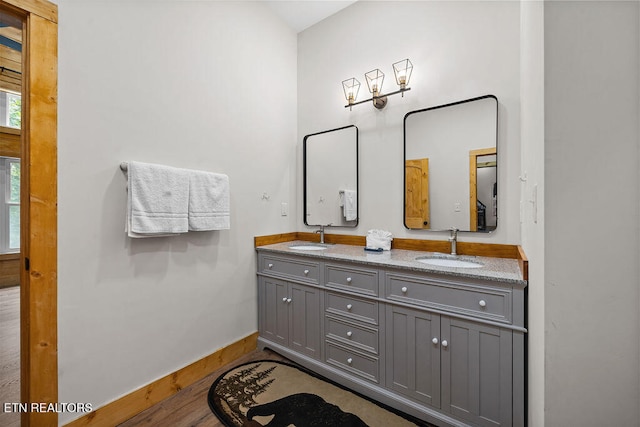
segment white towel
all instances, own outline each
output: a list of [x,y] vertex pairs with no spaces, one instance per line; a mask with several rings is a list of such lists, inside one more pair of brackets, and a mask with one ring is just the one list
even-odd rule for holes
[[368,247],[381,248],[384,250],[391,250],[391,242],[393,239],[392,233],[388,231],[377,229],[368,230],[366,238],[366,244]]
[[128,187],[126,231],[131,238],[156,237],[188,232],[188,211],[189,177],[185,170],[167,166],[137,162],[128,162]]
[[189,195],[188,222],[189,230],[194,231],[204,231],[230,229],[230,194],[229,179],[227,175],[193,170],[189,172]]
[[353,221],[357,219],[357,192],[354,190],[343,190],[343,213],[346,221]]

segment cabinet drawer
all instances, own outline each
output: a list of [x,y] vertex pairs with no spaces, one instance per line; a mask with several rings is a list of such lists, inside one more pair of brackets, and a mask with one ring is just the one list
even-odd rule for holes
[[319,264],[315,262],[304,260],[300,260],[288,258],[282,258],[274,256],[263,256],[260,268],[262,272],[279,276],[291,279],[295,279],[317,284],[319,281]]
[[427,281],[407,276],[388,274],[386,278],[386,299],[425,306],[454,312],[465,315],[489,319],[507,323],[511,323],[512,317],[512,292],[507,289],[493,289],[472,285],[433,281]]
[[326,286],[333,287],[369,295],[377,296],[379,292],[378,277],[378,272],[374,270],[327,264],[325,272],[326,276]]
[[378,359],[374,357],[368,357],[337,345],[328,341],[326,343],[326,362],[343,370],[363,378],[377,383],[379,381],[378,366]]
[[377,355],[379,346],[378,343],[378,330],[375,328],[368,328],[351,323],[340,319],[327,316],[325,327],[327,338],[340,342],[346,345],[353,346]]
[[373,301],[368,301],[352,297],[330,292],[326,292],[326,311],[330,313],[339,314],[349,318],[373,324],[378,326],[378,303]]

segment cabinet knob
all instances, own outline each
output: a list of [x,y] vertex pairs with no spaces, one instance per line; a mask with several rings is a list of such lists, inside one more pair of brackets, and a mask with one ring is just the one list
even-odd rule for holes
[[347,361],[347,363],[351,365],[353,361],[353,360],[352,358],[348,358]]
[[436,345],[437,345],[439,341],[437,337],[435,337],[432,339],[432,343]]
[[287,302],[287,297],[283,297],[282,301],[285,302]]
[[443,340],[442,343],[442,347],[446,347],[445,348],[449,345],[448,344],[447,340]]
[[304,272],[305,275],[308,275],[309,274],[309,270],[307,269],[305,269]]
[[273,267],[273,263],[269,263],[268,266],[269,269],[272,269]]
[[347,304],[346,308],[348,309],[346,310],[351,310],[352,308],[352,304]]
[[480,300],[479,303],[480,307],[485,307],[486,305],[486,301],[484,300]]
[[346,333],[347,337],[351,337],[353,335],[352,331],[349,331]]
[[401,289],[402,293],[407,293],[408,289],[407,287],[402,287]]
[[292,299],[291,298],[287,298],[286,302],[289,303],[291,303]]
[[352,282],[352,278],[351,277],[347,277],[346,281],[348,282],[346,283],[351,283]]

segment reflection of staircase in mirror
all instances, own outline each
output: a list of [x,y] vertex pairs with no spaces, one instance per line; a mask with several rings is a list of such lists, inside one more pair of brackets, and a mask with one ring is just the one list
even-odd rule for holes
[[477,230],[485,230],[486,228],[486,207],[483,203],[478,200],[477,201]]
[[[497,151],[496,147],[487,147],[489,148],[478,149],[469,151],[469,181],[470,213],[470,231],[488,231],[486,224],[486,205],[478,200],[478,169],[490,167],[496,169],[497,165]],[[481,225],[481,220],[480,216],[482,216],[482,228]],[[479,211],[482,206],[482,213]],[[495,230],[495,226],[490,228]],[[492,161],[484,161],[489,159]],[[490,182],[495,182],[495,179]]]
[[429,192],[429,158],[422,158],[424,159],[405,160],[405,226],[411,229],[430,229]]

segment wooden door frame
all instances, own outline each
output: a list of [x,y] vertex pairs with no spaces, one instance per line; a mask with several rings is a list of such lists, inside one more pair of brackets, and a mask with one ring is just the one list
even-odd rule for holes
[[477,159],[479,156],[490,155],[497,155],[497,147],[488,147],[490,148],[478,149],[469,151],[469,181],[470,223],[470,231],[477,231]]
[[[29,404],[58,403],[57,310],[57,67],[58,9],[56,5],[45,0],[0,0],[0,8],[23,18],[22,81],[21,196],[21,303],[20,328],[21,402]],[[21,426],[58,426],[58,412],[39,412],[30,410],[21,414]]]

